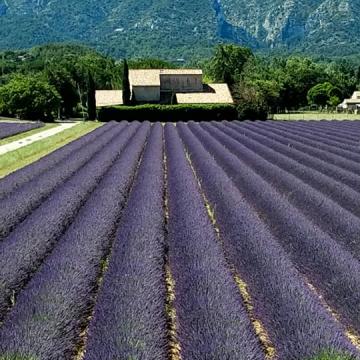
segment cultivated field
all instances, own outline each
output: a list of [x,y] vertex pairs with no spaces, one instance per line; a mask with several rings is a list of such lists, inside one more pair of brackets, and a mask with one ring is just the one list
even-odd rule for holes
[[[9,175],[0,181],[0,359],[147,360],[202,360],[319,359],[316,355],[323,353],[322,359],[357,359],[360,355],[360,122],[273,122],[177,123],[177,126],[134,122],[109,123],[76,140],[34,163]],[[347,354],[343,357],[329,357],[332,352]]]

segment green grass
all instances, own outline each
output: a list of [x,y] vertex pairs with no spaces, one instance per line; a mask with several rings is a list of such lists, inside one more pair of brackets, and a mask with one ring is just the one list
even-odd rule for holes
[[53,123],[45,124],[45,126],[28,131],[0,140],[0,146],[16,141],[20,140],[26,137],[34,135],[43,131],[45,131],[55,127],[59,126],[59,124]]
[[342,354],[332,351],[323,351],[318,355],[314,357],[312,357],[306,360],[355,360],[355,357],[348,355]]
[[101,123],[95,122],[84,122],[53,136],[51,136],[43,140],[38,141],[14,151],[5,154],[0,156],[0,178],[4,177],[12,172],[25,166],[37,160],[55,150],[80,137],[102,125]]
[[309,112],[301,112],[303,113],[298,112],[300,113],[280,114],[273,114],[274,120],[310,120],[360,120],[360,114],[332,113]]

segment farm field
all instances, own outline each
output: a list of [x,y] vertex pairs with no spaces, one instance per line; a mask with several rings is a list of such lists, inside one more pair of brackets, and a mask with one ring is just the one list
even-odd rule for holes
[[115,359],[178,360],[208,359],[221,360],[347,360],[360,358],[360,122],[278,122],[223,122],[177,123],[177,124],[109,122],[0,180],[0,360],[111,360]]

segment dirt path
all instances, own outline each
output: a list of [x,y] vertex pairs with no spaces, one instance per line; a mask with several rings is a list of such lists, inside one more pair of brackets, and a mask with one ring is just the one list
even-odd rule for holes
[[7,153],[11,151],[18,150],[18,149],[33,143],[44,139],[59,133],[72,127],[78,124],[76,123],[62,123],[58,126],[35,134],[21,139],[4,145],[0,146],[0,155],[2,155]]

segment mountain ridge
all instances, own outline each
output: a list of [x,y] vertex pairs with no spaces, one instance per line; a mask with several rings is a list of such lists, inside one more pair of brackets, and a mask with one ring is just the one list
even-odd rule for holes
[[360,26],[357,20],[360,16],[360,3],[356,0],[202,0],[172,2],[168,0],[121,1],[105,0],[100,3],[94,0],[86,0],[74,2],[67,0],[0,0],[0,49],[25,48],[50,42],[80,42],[94,47],[104,52],[117,57],[157,56],[171,58],[201,56],[209,54],[215,44],[221,42],[232,42],[250,47],[256,50],[269,50],[306,52],[322,55],[348,55],[360,52],[360,41],[357,36]]

